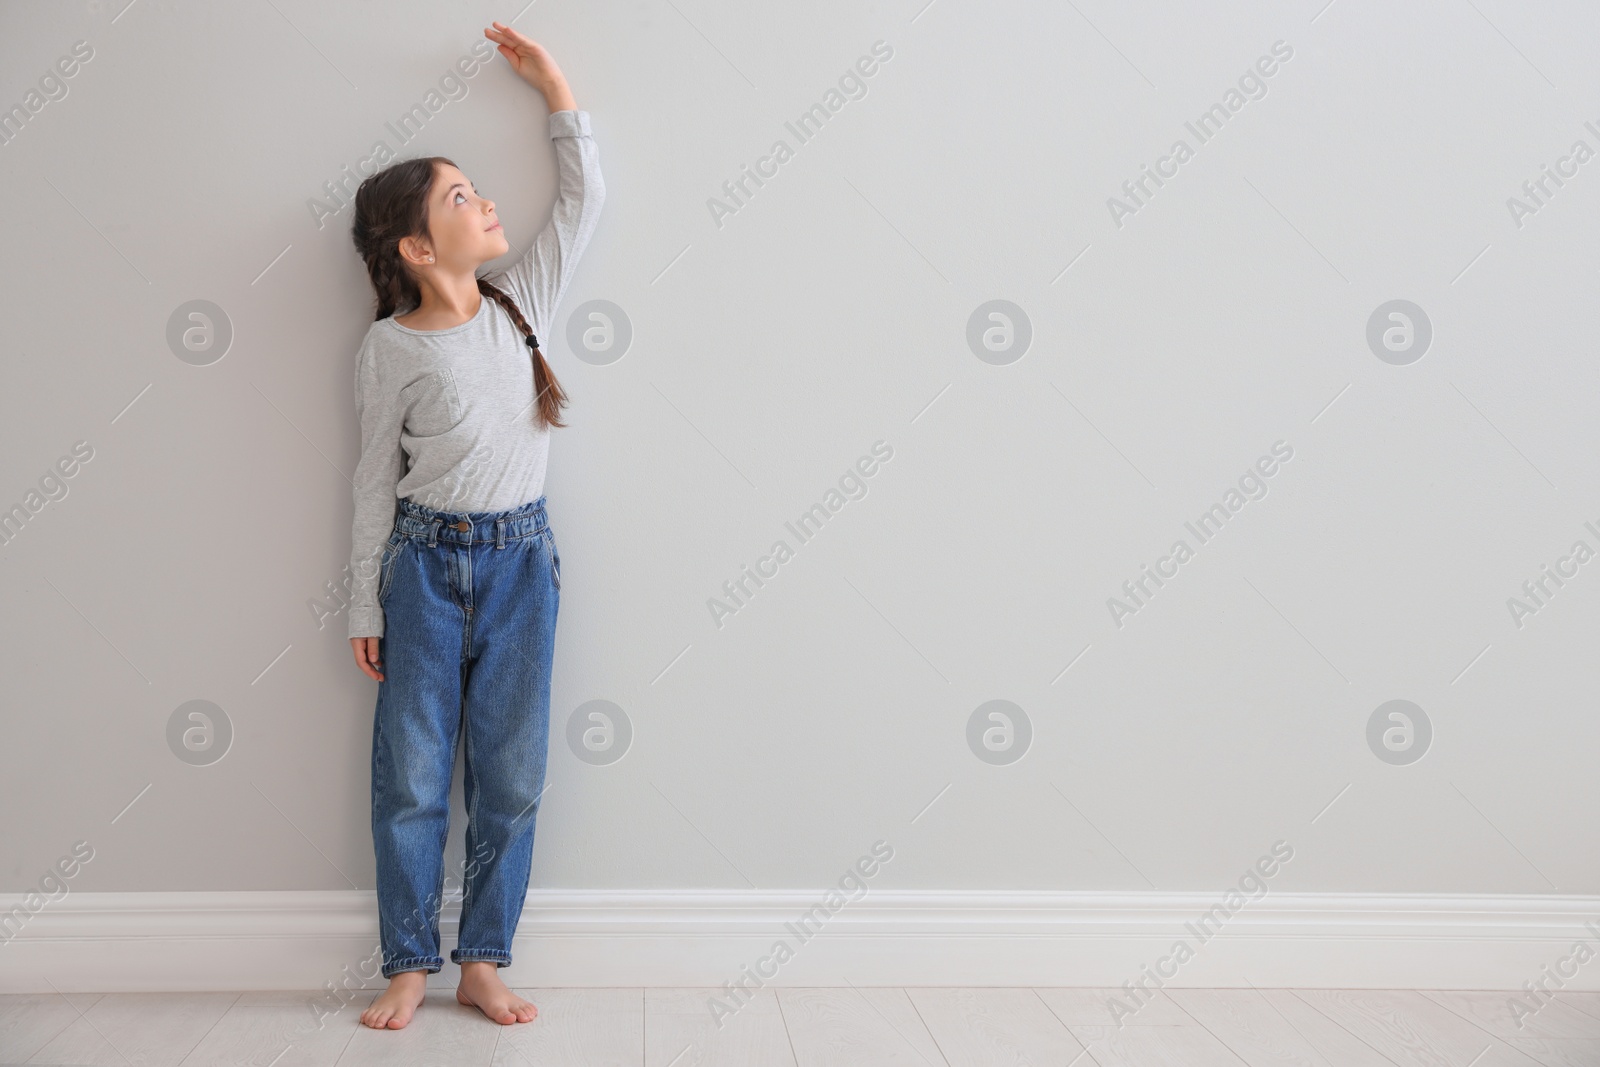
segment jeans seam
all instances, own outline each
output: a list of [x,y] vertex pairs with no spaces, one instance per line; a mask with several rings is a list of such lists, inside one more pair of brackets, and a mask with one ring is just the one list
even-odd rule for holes
[[[468,825],[466,829],[466,846],[469,854],[475,853],[475,843],[472,839],[479,825],[478,818],[478,797],[481,790],[481,785],[474,774],[467,806]],[[464,873],[463,886],[463,901],[460,925],[464,927],[473,901],[472,892],[476,877],[477,871],[469,871]],[[470,767],[473,761],[473,750],[470,725],[464,728],[465,738],[465,763]],[[466,686],[464,681],[462,688],[463,699],[462,716],[465,721],[465,700]]]

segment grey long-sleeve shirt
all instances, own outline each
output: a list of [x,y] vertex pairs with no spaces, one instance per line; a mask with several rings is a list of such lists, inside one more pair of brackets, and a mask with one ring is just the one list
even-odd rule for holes
[[[400,496],[440,511],[500,511],[537,499],[543,493],[550,432],[535,422],[533,368],[524,336],[500,304],[485,296],[476,315],[464,324],[441,330],[413,330],[388,317],[372,323],[358,351],[355,375],[356,406],[361,426],[361,456],[353,479],[352,588],[348,637],[382,636],[385,620],[377,598],[380,566]],[[545,349],[554,311],[595,228],[605,193],[587,111],[564,110],[551,113],[548,132],[556,148],[560,189],[550,219],[527,253],[508,269],[487,274],[487,280],[511,295]]]

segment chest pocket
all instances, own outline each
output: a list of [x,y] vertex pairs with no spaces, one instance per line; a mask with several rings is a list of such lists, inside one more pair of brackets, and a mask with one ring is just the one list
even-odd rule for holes
[[407,434],[413,437],[435,436],[448,432],[461,422],[463,415],[459,394],[452,370],[447,368],[432,373],[401,389],[399,393],[399,401],[405,412],[404,424]]

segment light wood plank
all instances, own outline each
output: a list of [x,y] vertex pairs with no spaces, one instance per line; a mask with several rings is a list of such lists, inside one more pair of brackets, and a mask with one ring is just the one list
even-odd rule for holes
[[[359,1024],[337,1062],[337,1067],[436,1067],[440,1064],[449,1064],[453,1067],[489,1067],[501,1031],[508,1028],[487,1018],[476,1008],[460,1004],[451,990],[428,990],[409,1024],[399,1030],[377,1029]],[[511,1026],[529,1027],[538,1025],[537,1017],[533,1022]]]
[[917,987],[905,991],[950,1067],[1056,1067],[1071,1061],[1085,1050],[1032,989]]
[[927,1027],[926,1022],[905,988],[887,987],[855,987],[851,988],[887,1021],[897,1031],[924,1062],[946,1067],[941,1051],[935,1039]]
[[1600,1021],[1554,999],[1533,1001],[1522,991],[1422,991],[1422,995],[1496,1035],[1505,1038],[1547,1038],[1559,1040],[1600,1039]]
[[275,1067],[334,1067],[361,1024],[359,1015],[381,992],[375,989],[359,991],[340,1009],[337,1001],[328,1001],[329,1011],[319,1017],[310,1005],[325,1003],[322,991],[254,991],[243,994],[182,1062],[182,1067],[236,1067],[241,1064],[271,1065]]
[[1294,990],[1294,994],[1403,1067],[1458,1067],[1469,1063],[1477,1067],[1541,1067],[1538,1061],[1412,990]]
[[941,1058],[930,1058],[918,1049],[911,1032],[893,1022],[863,992],[853,988],[781,988],[775,990],[798,1067],[858,1067],[864,1063],[879,1067],[944,1067]]
[[[725,989],[707,988],[653,988],[645,991],[646,1067],[786,1067],[797,1067],[774,989],[768,988],[749,991],[742,1003],[735,1003]],[[732,1014],[713,1014],[712,999],[733,1010]]]
[[185,993],[109,993],[97,999],[84,1013],[31,1057],[29,1063],[84,1065],[88,1067],[126,1067],[130,1062],[143,1067],[177,1067],[240,996],[239,992]]
[[[1390,1061],[1339,1027],[1318,1016],[1322,1023],[1314,1032],[1306,1032],[1271,1000],[1256,989],[1171,989],[1169,994],[1179,1005],[1251,1067],[1394,1067]],[[1308,1005],[1298,1004],[1302,1011],[1316,1014]]]
[[1245,1062],[1200,1025],[1192,1022],[1185,1026],[1078,1026],[1070,1027],[1074,1036],[1087,1047],[1095,1063],[1103,1067],[1242,1067]]
[[1153,1025],[1174,1026],[1194,1025],[1196,1021],[1171,999],[1166,989],[1154,990],[1152,995],[1140,994],[1146,1001],[1132,1014],[1114,1015],[1111,1007],[1113,1000],[1127,1010],[1136,1004],[1131,994],[1122,989],[1082,987],[1045,987],[1036,989],[1038,995],[1066,1026],[1112,1026]]
[[1600,1039],[1566,1040],[1542,1038],[1506,1038],[1506,1042],[1520,1052],[1528,1055],[1547,1067],[1593,1067],[1600,1062]]
[[0,1060],[7,1062],[20,1062],[32,1056],[75,1021],[103,995],[94,993],[49,993],[0,995]]
[[644,991],[640,988],[517,988],[513,991],[535,1005],[539,1013],[531,1023],[502,1026],[498,1045],[491,1060],[495,1067],[532,1067],[536,1065],[571,1065],[575,1067],[644,1067]]
[[1557,993],[1555,999],[1564,1005],[1600,1020],[1600,992],[1588,991],[1563,991]]
[[851,985],[850,989],[857,993],[901,1035],[923,1061],[945,1067],[944,1056],[928,1027],[928,1023],[910,996],[910,990],[882,985]]

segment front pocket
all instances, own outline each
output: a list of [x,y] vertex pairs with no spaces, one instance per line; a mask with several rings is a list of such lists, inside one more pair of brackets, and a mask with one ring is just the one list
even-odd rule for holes
[[552,530],[546,526],[546,538],[551,560],[552,578],[557,591],[561,589],[560,568],[560,560]]
[[462,420],[462,409],[456,382],[451,369],[446,368],[427,375],[401,389],[398,395],[400,405],[404,411],[404,430],[412,437],[438,436],[454,428]]
[[385,547],[380,570],[380,582],[377,597],[378,604],[381,607],[392,585],[399,557],[410,542],[410,538],[403,534],[396,532]]

